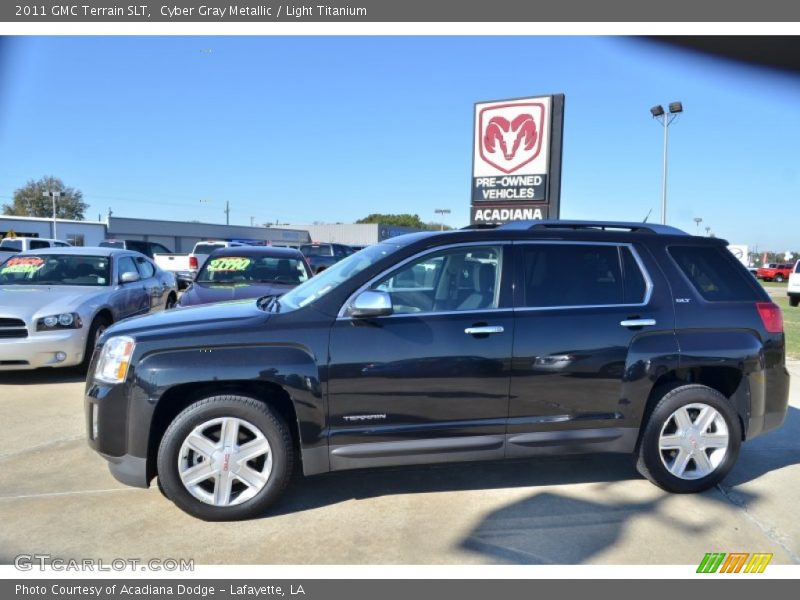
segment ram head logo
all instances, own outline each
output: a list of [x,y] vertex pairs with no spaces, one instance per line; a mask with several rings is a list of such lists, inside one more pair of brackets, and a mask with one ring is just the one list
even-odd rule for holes
[[532,116],[528,114],[521,114],[510,122],[505,118],[500,116],[492,117],[487,125],[484,135],[483,143],[486,150],[491,153],[495,153],[499,148],[502,152],[506,161],[513,161],[521,144],[526,151],[533,149],[537,140],[537,130]]
[[544,113],[544,105],[538,104],[529,104],[494,106],[482,110],[480,114],[480,156],[487,163],[505,173],[512,173],[535,159],[539,154],[542,143],[542,125]]

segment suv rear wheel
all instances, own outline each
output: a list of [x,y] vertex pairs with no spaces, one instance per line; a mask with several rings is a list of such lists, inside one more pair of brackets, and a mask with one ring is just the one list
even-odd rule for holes
[[245,519],[259,516],[280,496],[287,484],[292,470],[293,448],[290,433],[282,418],[266,404],[254,398],[235,395],[208,397],[191,405],[177,416],[164,434],[158,452],[157,467],[159,482],[164,494],[183,510],[201,519],[216,521]]
[[703,491],[712,487],[722,480],[732,468],[738,456],[742,434],[739,420],[728,399],[715,390],[703,385],[691,384],[678,387],[665,394],[658,403],[647,423],[640,444],[637,465],[639,472],[653,483],[668,491],[676,493],[691,493]]

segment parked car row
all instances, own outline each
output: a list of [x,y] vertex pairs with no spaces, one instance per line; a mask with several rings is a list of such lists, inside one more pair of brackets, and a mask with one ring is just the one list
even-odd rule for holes
[[[62,241],[39,238],[11,238],[2,241],[4,254],[0,261],[0,370],[16,370],[46,367],[87,366],[96,341],[107,327],[125,318],[173,308],[224,301],[279,296],[311,278],[313,273],[304,255],[297,249],[257,245],[228,241],[206,241],[198,243],[189,256],[173,255],[162,244],[133,240],[106,239],[96,248],[74,248]],[[186,288],[179,301],[179,288]],[[188,258],[186,267],[179,261]]]

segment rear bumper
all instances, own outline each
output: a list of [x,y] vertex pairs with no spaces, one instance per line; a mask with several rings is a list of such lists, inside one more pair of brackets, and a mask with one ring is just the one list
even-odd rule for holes
[[762,434],[780,427],[783,423],[788,412],[790,376],[785,366],[781,364],[767,369],[754,381],[751,377],[750,388],[750,415],[747,425],[746,438],[750,440]]
[[[25,338],[5,338],[0,340],[0,371],[7,370],[27,370],[45,367],[59,367],[74,366],[81,363],[84,357],[87,329],[83,328],[43,333],[34,333]],[[58,362],[56,355],[59,351],[67,355],[64,360]]]

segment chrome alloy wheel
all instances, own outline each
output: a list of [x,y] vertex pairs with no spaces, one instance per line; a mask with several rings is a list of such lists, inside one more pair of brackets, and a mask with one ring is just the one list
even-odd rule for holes
[[271,474],[273,461],[271,447],[263,432],[247,421],[231,417],[222,417],[207,421],[194,428],[182,443],[178,458],[178,471],[181,481],[188,492],[197,499],[207,504],[223,507],[240,504],[254,497],[266,484]]
[[703,403],[693,403],[680,407],[666,420],[659,436],[659,453],[663,464],[672,475],[685,480],[693,480],[700,479],[712,473],[723,461],[728,451],[729,443],[729,433],[727,424],[723,416],[714,408]]

